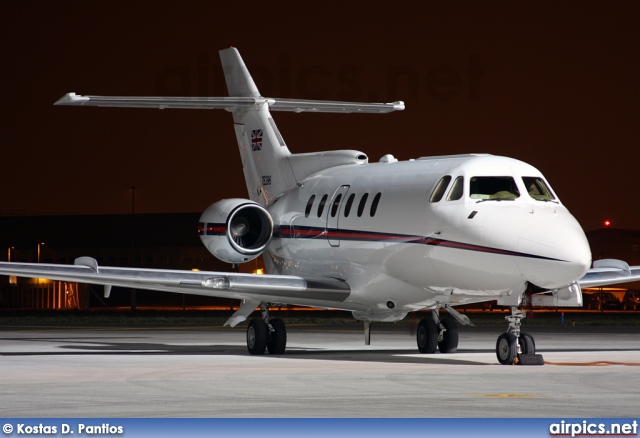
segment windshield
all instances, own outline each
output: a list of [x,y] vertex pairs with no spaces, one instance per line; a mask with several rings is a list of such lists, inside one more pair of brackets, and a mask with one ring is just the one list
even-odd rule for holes
[[504,200],[515,199],[519,197],[520,193],[512,176],[491,176],[489,177],[472,177],[470,181],[470,198],[481,200]]
[[551,201],[555,200],[555,198],[551,191],[542,178],[538,177],[522,177],[522,179],[530,197],[537,200],[546,201]]

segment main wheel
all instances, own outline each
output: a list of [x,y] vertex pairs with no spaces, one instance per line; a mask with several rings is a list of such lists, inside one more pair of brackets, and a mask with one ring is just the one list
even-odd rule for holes
[[454,320],[448,319],[441,319],[441,324],[443,325],[445,330],[443,334],[442,340],[438,342],[438,348],[441,353],[454,353],[457,351],[458,341],[458,327]]
[[438,344],[438,337],[439,331],[434,320],[430,318],[424,318],[419,323],[416,336],[417,340],[417,345],[420,353],[424,353],[431,354],[435,352]]
[[535,354],[536,347],[534,338],[530,334],[521,332],[518,340],[522,354]]
[[270,354],[283,354],[285,350],[287,337],[286,332],[286,327],[283,320],[277,318],[270,320],[270,324],[274,331],[270,333],[270,338],[267,344],[267,348]]
[[266,323],[261,319],[255,318],[251,320],[247,329],[247,347],[250,354],[255,355],[260,355],[264,354],[267,344],[267,328]]
[[500,363],[504,365],[512,365],[514,362],[517,355],[517,341],[515,336],[511,333],[502,333],[498,338],[496,346],[496,352],[497,358]]

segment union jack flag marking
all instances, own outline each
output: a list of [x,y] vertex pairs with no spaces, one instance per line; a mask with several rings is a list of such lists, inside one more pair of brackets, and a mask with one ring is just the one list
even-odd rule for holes
[[258,129],[256,130],[252,130],[251,133],[251,139],[252,151],[260,151],[262,148],[262,143],[263,131],[262,129]]

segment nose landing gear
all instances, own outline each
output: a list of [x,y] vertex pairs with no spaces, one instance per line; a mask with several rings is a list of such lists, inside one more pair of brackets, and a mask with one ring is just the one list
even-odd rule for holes
[[519,311],[517,307],[511,307],[512,314],[504,318],[509,322],[509,327],[506,333],[501,334],[498,338],[496,345],[496,355],[499,362],[504,365],[520,364],[523,365],[543,365],[544,361],[542,356],[535,353],[535,343],[534,338],[530,334],[521,332],[520,328],[522,319],[526,318],[526,312]]

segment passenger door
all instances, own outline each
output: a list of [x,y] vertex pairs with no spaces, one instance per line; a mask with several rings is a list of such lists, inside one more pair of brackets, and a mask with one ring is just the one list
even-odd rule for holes
[[340,239],[336,232],[337,232],[339,225],[339,218],[341,214],[343,205],[350,187],[349,185],[343,185],[336,190],[327,206],[326,211],[327,218],[326,223],[328,241],[331,246],[338,247],[340,244]]

